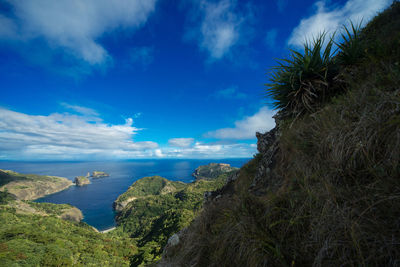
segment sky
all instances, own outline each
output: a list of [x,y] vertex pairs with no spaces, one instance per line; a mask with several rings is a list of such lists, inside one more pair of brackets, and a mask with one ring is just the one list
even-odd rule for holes
[[392,0],[343,0],[339,1],[317,0],[240,0],[63,0],[0,0],[0,160],[112,160],[152,158],[248,158],[257,153],[255,133],[268,131],[276,125],[272,117],[276,112],[265,95],[268,78],[277,59],[286,57],[291,49],[301,51],[303,43],[324,31],[332,34],[350,21],[364,24],[390,4]]

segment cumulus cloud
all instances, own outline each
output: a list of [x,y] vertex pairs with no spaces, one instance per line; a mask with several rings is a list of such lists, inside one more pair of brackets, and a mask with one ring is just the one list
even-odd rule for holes
[[205,134],[205,138],[206,137],[221,139],[254,139],[256,131],[263,132],[267,131],[271,129],[275,126],[275,122],[273,118],[274,112],[266,107],[262,107],[258,112],[251,116],[246,117],[243,119],[235,122],[235,128],[224,128],[209,132]]
[[382,0],[378,1],[374,0],[348,0],[344,6],[329,7],[327,4],[328,2],[323,0],[316,2],[314,6],[316,10],[314,14],[301,20],[299,25],[294,29],[288,41],[288,45],[302,47],[306,40],[311,40],[319,34],[325,31],[332,34],[333,32],[337,30],[343,25],[348,25],[350,20],[351,21],[356,24],[361,22],[365,24],[367,22],[380,11],[389,6],[392,0]]
[[194,141],[194,139],[192,138],[172,138],[171,140],[170,138],[168,142],[170,146],[177,147],[187,147],[191,146]]
[[157,143],[149,141],[141,142],[134,142],[133,137],[140,129],[133,126],[133,121],[130,117],[122,124],[112,125],[102,122],[101,117],[94,121],[90,116],[54,113],[47,116],[25,114],[2,108],[0,108],[0,158],[13,159],[84,159],[107,158],[124,158],[149,156],[152,154],[152,150],[158,147]]
[[100,37],[118,28],[127,28],[134,29],[139,27],[144,24],[149,16],[155,8],[156,0],[117,0],[113,1],[103,0],[56,0],[58,1],[46,0],[27,1],[19,0],[8,0],[8,2],[14,12],[10,17],[0,16],[0,39],[8,39],[28,41],[37,38],[44,38],[52,48],[61,48],[65,49],[76,57],[92,65],[104,63],[109,57],[108,53],[99,41]]
[[235,86],[233,86],[231,87],[217,91],[212,96],[218,99],[220,98],[229,99],[244,99],[248,96],[247,95],[239,91],[237,87]]
[[196,9],[201,12],[201,18],[200,25],[190,29],[189,33],[187,34],[188,38],[196,39],[201,50],[206,50],[209,54],[211,59],[222,59],[238,41],[240,37],[240,29],[244,17],[235,12],[236,4],[236,0],[223,0],[216,2],[206,1],[204,0],[199,2],[199,4]]
[[164,157],[163,153],[161,149],[155,149],[154,151],[154,155],[157,157]]

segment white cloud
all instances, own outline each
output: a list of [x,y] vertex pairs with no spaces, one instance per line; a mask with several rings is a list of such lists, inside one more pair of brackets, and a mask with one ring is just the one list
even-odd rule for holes
[[51,0],[37,0],[33,1],[13,0],[7,0],[14,11],[13,17],[8,17],[0,16],[0,39],[6,39],[23,40],[28,41],[39,37],[45,39],[51,48],[61,48],[65,49],[76,57],[90,64],[102,64],[110,57],[105,49],[99,42],[100,37],[118,28],[126,29],[127,28],[134,29],[139,27],[144,24],[155,7],[156,0],[116,0],[112,1],[106,0],[59,0],[55,1]]
[[389,6],[392,0],[348,0],[344,6],[336,7],[327,7],[327,1],[319,1],[315,3],[316,12],[309,17],[302,19],[297,27],[293,31],[288,41],[289,46],[290,45],[301,47],[306,41],[311,40],[319,34],[325,31],[326,32],[331,34],[343,25],[348,25],[350,20],[351,21],[356,24],[360,23],[361,21],[365,24],[380,11]]
[[54,113],[47,116],[25,114],[2,108],[0,108],[0,157],[3,158],[19,160],[24,159],[85,159],[108,158],[126,158],[151,156],[152,150],[158,147],[157,143],[149,141],[141,142],[133,142],[133,137],[140,129],[133,126],[133,120],[130,118],[126,119],[125,124],[114,125],[106,124],[98,117],[95,121],[90,117],[83,115],[62,114]]
[[64,102],[60,104],[66,108],[74,111],[80,114],[87,116],[99,116],[99,114],[93,109],[86,107],[76,105],[72,105]]
[[175,147],[179,147],[184,148],[182,147],[187,147],[191,146],[194,141],[194,139],[192,138],[173,138],[168,140],[169,145]]
[[258,112],[251,116],[246,117],[243,119],[235,122],[235,128],[224,128],[209,132],[205,134],[205,138],[206,137],[221,139],[254,139],[256,131],[263,132],[267,131],[271,129],[275,126],[275,122],[273,118],[274,112],[266,107],[262,107]]
[[163,157],[178,158],[210,158],[214,159],[221,158],[248,158],[256,153],[256,147],[254,144],[238,143],[229,144],[209,143],[195,142],[192,146],[178,149],[170,147],[163,148],[162,153]]
[[163,153],[161,149],[155,149],[154,151],[154,155],[157,157],[164,157]]
[[191,36],[192,38],[197,39],[200,49],[208,52],[211,59],[220,59],[224,57],[237,42],[240,37],[240,32],[241,24],[244,19],[244,17],[235,12],[236,4],[236,0],[222,0],[217,2],[213,2],[202,0],[197,7],[200,11],[202,20],[199,26],[192,28],[187,36]]
[[231,87],[217,91],[213,94],[213,97],[217,98],[234,99],[243,99],[247,97],[247,95],[239,91],[237,87],[235,86],[233,86]]

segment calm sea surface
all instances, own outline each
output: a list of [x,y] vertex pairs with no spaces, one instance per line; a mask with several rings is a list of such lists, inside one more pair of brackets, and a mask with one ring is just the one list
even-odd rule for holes
[[101,230],[115,226],[114,216],[115,216],[112,206],[113,201],[121,194],[126,191],[131,184],[142,177],[157,175],[176,181],[190,182],[193,181],[192,173],[198,166],[207,164],[213,162],[224,163],[228,163],[235,167],[240,167],[250,159],[219,159],[217,160],[144,160],[113,162],[0,162],[0,169],[7,169],[22,173],[28,173],[46,175],[51,175],[65,177],[72,180],[77,176],[84,175],[95,170],[107,172],[111,176],[97,179],[92,179],[92,184],[86,186],[80,187],[73,186],[61,192],[37,200],[37,202],[47,202],[59,204],[63,203],[67,203],[77,207],[83,212],[85,222]]

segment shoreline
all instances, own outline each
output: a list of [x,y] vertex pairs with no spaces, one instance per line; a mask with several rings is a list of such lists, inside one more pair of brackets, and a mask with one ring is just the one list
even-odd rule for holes
[[103,233],[107,233],[114,230],[115,229],[117,228],[115,227],[111,227],[111,228],[104,230],[98,232]]

